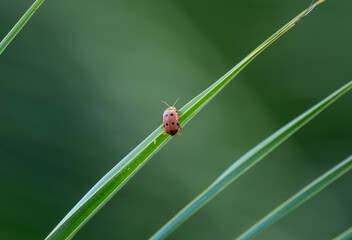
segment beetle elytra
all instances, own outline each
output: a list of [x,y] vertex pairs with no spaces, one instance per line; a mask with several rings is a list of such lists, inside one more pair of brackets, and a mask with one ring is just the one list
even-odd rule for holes
[[162,130],[163,128],[165,135],[166,133],[172,136],[174,136],[177,132],[180,136],[181,135],[178,131],[182,129],[179,123],[179,119],[181,118],[179,115],[179,111],[174,107],[177,102],[180,99],[177,99],[171,108],[167,103],[163,101],[168,107],[164,112],[163,115],[163,121]]

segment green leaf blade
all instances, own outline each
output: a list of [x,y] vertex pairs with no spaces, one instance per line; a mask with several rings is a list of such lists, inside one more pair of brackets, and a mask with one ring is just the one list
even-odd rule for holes
[[[63,239],[72,238],[77,231],[100,209],[101,209],[108,200],[119,190],[120,190],[127,181],[159,150],[172,138],[168,135],[164,136],[160,126],[134,149],[111,170],[87,193],[51,232],[46,239]],[[180,125],[183,127],[224,87],[250,62],[266,48],[291,28],[304,16],[317,5],[323,1],[321,0],[311,6],[293,19],[253,51],[238,64],[222,77],[180,109],[181,116]],[[156,144],[153,143],[155,139]]]
[[[73,237],[76,232],[91,218],[92,218],[97,211],[104,206],[104,205],[117,191],[121,189],[124,185],[159,149],[172,138],[168,135],[163,135],[162,130],[158,128],[140,144],[133,150],[112,169],[87,193],[65,217],[47,237],[46,239],[65,239]],[[156,140],[156,144],[154,144],[154,139]]]
[[[192,114],[196,113],[204,107],[219,91],[224,87],[244,68],[256,57],[280,37],[294,26],[304,17],[309,13],[318,5],[326,0],[319,0],[294,18],[286,24],[271,36],[267,39],[248,55],[229,71],[222,77],[214,83],[208,88],[193,99],[182,108],[179,110],[183,113],[180,123],[186,124],[192,117]],[[198,111],[194,111],[195,108]]]
[[332,239],[335,240],[348,240],[352,239],[352,227],[349,228],[345,231],[334,238]]
[[307,122],[311,120],[349,90],[352,88],[352,80],[299,116],[290,122],[253,148],[234,163],[221,175],[207,188],[199,195],[187,205],[160,229],[149,239],[155,240],[164,239],[180,226],[184,222],[231,183],[257,163],[299,129],[304,126]]
[[36,11],[44,1],[45,0],[36,0],[32,5],[20,19],[10,31],[4,38],[0,43],[0,56],[2,53],[11,42],[16,36],[28,21],[31,17]]
[[275,209],[239,236],[236,240],[246,240],[251,238],[256,235],[260,232],[299,206],[319,192],[348,171],[352,169],[352,155],[343,161],[319,177],[305,187],[282,204]]

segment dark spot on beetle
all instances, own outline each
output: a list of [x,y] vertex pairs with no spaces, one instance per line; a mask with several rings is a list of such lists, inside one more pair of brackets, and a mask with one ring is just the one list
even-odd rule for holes
[[174,122],[172,122],[172,125],[174,125]]
[[179,123],[176,124],[179,125]]
[[170,115],[173,116],[175,114],[171,113]]
[[168,123],[166,123],[166,126],[168,126]]
[[173,133],[173,131],[171,129],[170,132],[171,136]]
[[168,117],[167,113],[165,116],[166,117]]

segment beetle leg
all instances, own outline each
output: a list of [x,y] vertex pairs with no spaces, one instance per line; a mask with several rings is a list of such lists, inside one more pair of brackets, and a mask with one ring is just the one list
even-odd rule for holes
[[166,132],[163,124],[161,127],[163,131],[163,133],[165,136],[167,132]]
[[181,133],[179,132],[176,133],[181,136]]

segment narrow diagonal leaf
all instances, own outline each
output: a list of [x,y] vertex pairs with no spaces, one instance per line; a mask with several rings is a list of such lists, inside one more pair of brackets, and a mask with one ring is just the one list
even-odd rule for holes
[[293,120],[267,138],[244,155],[234,163],[219,177],[207,188],[186,206],[169,221],[157,232],[150,238],[154,240],[166,238],[169,234],[177,228],[190,217],[225,188],[246,171],[258,162],[294,133],[302,127],[346,92],[352,88],[352,81],[351,81],[345,85]]
[[319,192],[352,168],[352,155],[316,179],[297,193],[290,198],[267,215],[251,227],[237,238],[235,240],[245,240],[249,239],[267,227],[275,222],[294,209],[299,206]]
[[[125,157],[112,169],[83,197],[46,238],[47,239],[63,239],[72,238],[77,232],[97,211],[101,209],[104,204],[111,199],[114,194],[122,188],[125,183],[159,150],[172,138],[168,135],[163,135],[160,126]],[[182,116],[180,120],[180,125],[184,126],[229,82],[250,62],[266,48],[292,27],[312,10],[315,6],[324,0],[320,0],[301,13],[273,35],[252,52],[226,74],[180,109]]]
[[333,240],[348,240],[352,239],[352,227],[349,228],[345,231],[339,235],[334,238]]
[[26,12],[11,30],[0,43],[0,56],[2,53],[23,27],[35,12],[40,6],[43,2],[45,0],[36,0],[33,4]]

